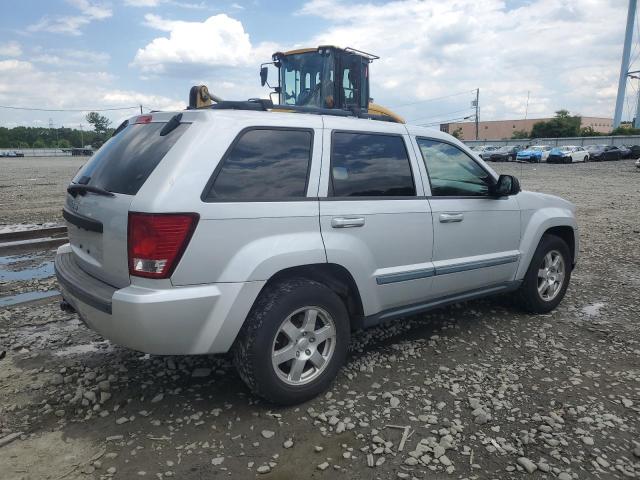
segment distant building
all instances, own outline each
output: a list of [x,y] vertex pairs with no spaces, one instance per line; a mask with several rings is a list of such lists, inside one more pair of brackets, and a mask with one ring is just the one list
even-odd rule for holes
[[[479,122],[478,135],[478,140],[498,140],[511,139],[514,132],[523,130],[530,133],[534,124],[538,122],[551,120],[551,118],[538,118],[536,119],[483,121]],[[460,122],[456,123],[446,123],[440,125],[440,130],[446,133],[452,134],[456,131],[460,132],[459,138],[466,140],[475,140],[476,136],[475,131],[475,122]],[[588,127],[592,127],[594,131],[605,134],[610,133],[613,128],[613,120],[610,118],[581,116],[581,128]]]

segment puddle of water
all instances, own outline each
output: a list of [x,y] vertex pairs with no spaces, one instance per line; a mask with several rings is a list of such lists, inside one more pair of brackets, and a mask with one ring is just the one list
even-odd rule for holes
[[581,309],[581,312],[585,315],[590,317],[600,315],[600,310],[605,306],[605,302],[597,302],[586,306]]
[[54,275],[53,257],[55,250],[41,252],[25,255],[20,255],[0,256],[0,281],[12,281],[31,280],[48,278]]
[[8,265],[21,262],[29,261],[35,258],[31,255],[26,255],[22,256],[18,255],[11,255],[9,256],[0,256],[0,265]]
[[48,291],[43,291],[27,292],[10,296],[0,297],[0,307],[5,307],[29,301],[34,300],[51,297],[60,294],[60,292],[56,290],[50,290]]
[[54,275],[54,261],[46,261],[35,267],[23,269],[15,271],[12,270],[0,269],[0,281],[12,281],[31,280],[48,278]]

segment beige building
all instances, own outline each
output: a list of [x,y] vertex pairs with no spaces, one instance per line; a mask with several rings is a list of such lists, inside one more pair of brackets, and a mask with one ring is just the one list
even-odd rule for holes
[[[533,119],[483,121],[479,122],[478,129],[478,140],[498,140],[511,139],[514,132],[523,130],[530,133],[534,124],[538,122],[551,120],[551,118],[539,118]],[[452,134],[456,131],[460,131],[460,138],[464,140],[476,140],[475,127],[475,122],[459,122],[457,123],[448,123],[440,125],[440,130],[447,133]],[[597,117],[590,117],[582,116],[581,128],[590,126],[597,132],[606,134],[610,133],[613,128],[613,121],[611,118]]]

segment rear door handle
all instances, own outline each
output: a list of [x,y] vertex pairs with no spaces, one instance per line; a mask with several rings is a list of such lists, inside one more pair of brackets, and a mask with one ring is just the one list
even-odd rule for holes
[[344,228],[361,227],[365,225],[365,217],[333,217],[331,220],[331,226],[334,228]]
[[464,217],[465,216],[461,213],[457,213],[453,214],[449,213],[442,213],[439,217],[439,221],[442,223],[447,223],[462,222]]

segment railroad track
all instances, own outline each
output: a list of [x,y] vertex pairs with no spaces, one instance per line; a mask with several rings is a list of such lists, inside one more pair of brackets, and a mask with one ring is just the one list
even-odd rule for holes
[[36,229],[0,233],[0,256],[12,255],[24,252],[50,249],[62,245],[68,241],[66,225]]

